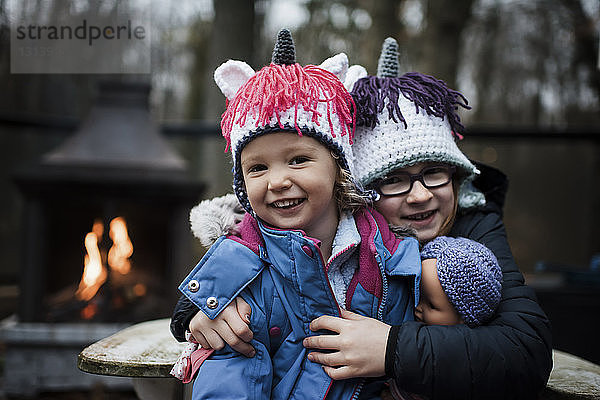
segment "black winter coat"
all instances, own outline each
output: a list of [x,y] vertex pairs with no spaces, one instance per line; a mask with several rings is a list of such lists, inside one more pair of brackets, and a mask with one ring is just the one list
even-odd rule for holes
[[486,325],[471,329],[464,325],[446,326],[428,326],[414,320],[392,328],[389,335],[386,359],[386,372],[395,379],[398,386],[408,391],[425,395],[433,399],[534,399],[545,386],[552,367],[552,351],[550,322],[538,304],[533,290],[524,284],[524,279],[513,258],[507,239],[502,217],[502,209],[508,184],[506,176],[499,171],[484,165],[476,164],[482,173],[473,184],[486,195],[487,206],[457,216],[450,235],[466,237],[482,243],[495,253],[503,272],[502,300],[493,319]]

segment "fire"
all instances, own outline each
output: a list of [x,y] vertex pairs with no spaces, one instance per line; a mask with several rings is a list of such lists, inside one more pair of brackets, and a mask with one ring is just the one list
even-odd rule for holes
[[85,301],[89,301],[96,293],[105,281],[107,277],[107,273],[106,269],[103,265],[101,255],[98,246],[98,238],[95,232],[89,232],[85,238],[84,243],[87,253],[84,259],[84,271],[77,291],[75,295],[79,299]]
[[113,244],[108,253],[108,263],[111,268],[112,269],[124,275],[128,273],[132,267],[129,259],[133,253],[133,245],[129,238],[125,221],[122,217],[117,217],[110,222],[110,230],[109,235],[113,242]]
[[[84,269],[80,283],[75,295],[79,300],[88,301],[92,299],[107,279],[108,273],[99,247],[104,231],[104,226],[100,220],[96,220],[93,225],[92,231],[86,234],[84,241],[85,248],[87,253],[84,258]],[[124,218],[120,217],[116,217],[109,223],[109,236],[113,243],[108,253],[107,260],[112,272],[116,271],[123,275],[128,273],[131,268],[131,263],[129,259],[133,253],[133,246],[128,234],[126,224]],[[86,307],[85,312],[81,315],[86,319],[91,319],[95,313],[94,307]]]
[[93,303],[89,303],[86,307],[81,310],[81,314],[82,318],[88,320],[92,318],[96,315],[98,311],[98,307],[97,305]]
[[104,230],[104,226],[101,220],[100,219],[96,219],[94,222],[92,229],[92,232],[95,233],[98,239],[101,240],[103,235]]

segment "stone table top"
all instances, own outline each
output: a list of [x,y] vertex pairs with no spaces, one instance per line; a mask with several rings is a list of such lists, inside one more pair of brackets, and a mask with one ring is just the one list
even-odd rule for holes
[[547,399],[600,399],[600,366],[571,354],[554,349],[553,355],[554,366],[542,398]]
[[131,377],[169,377],[172,366],[185,347],[185,343],[178,343],[170,333],[169,326],[170,320],[167,318],[140,323],[126,328],[87,347],[79,354],[77,366],[82,371],[95,374]]
[[[152,378],[169,377],[172,366],[185,347],[185,343],[179,343],[172,336],[169,329],[170,319],[161,319],[141,323],[128,327],[85,348],[78,356],[78,367],[83,371],[95,374],[120,376],[138,378]],[[600,399],[600,366],[586,360],[555,349],[553,353],[554,366],[549,379],[547,386],[542,395],[542,399]]]

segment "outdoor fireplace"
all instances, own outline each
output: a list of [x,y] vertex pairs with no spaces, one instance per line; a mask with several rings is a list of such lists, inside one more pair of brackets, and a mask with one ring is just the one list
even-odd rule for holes
[[187,216],[190,208],[201,198],[202,184],[190,178],[184,162],[160,135],[151,118],[148,108],[150,85],[140,83],[104,82],[100,85],[97,102],[76,133],[57,149],[45,155],[39,163],[19,172],[15,180],[24,196],[24,216],[23,265],[18,315],[20,322],[135,322],[169,316],[177,296],[176,286],[193,262]]
[[112,390],[132,390],[131,382],[126,378],[91,375],[78,370],[76,366],[77,355],[85,347],[133,323],[169,317],[178,296],[177,286],[194,262],[188,220],[189,209],[200,200],[203,185],[189,176],[185,163],[159,134],[149,112],[149,85],[141,83],[105,82],[100,85],[97,101],[77,131],[55,150],[43,156],[39,162],[17,172],[14,179],[23,196],[23,215],[22,264],[18,316],[0,322],[0,340],[3,344],[5,364],[12,367],[4,369],[3,390],[7,395],[30,396],[46,391],[88,390],[99,385]]

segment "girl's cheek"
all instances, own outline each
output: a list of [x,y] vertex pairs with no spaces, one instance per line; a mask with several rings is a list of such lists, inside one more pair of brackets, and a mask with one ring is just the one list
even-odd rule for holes
[[381,213],[389,223],[396,225],[400,225],[400,219],[399,215],[401,210],[401,203],[395,198],[383,198],[375,203],[375,207],[377,211]]

